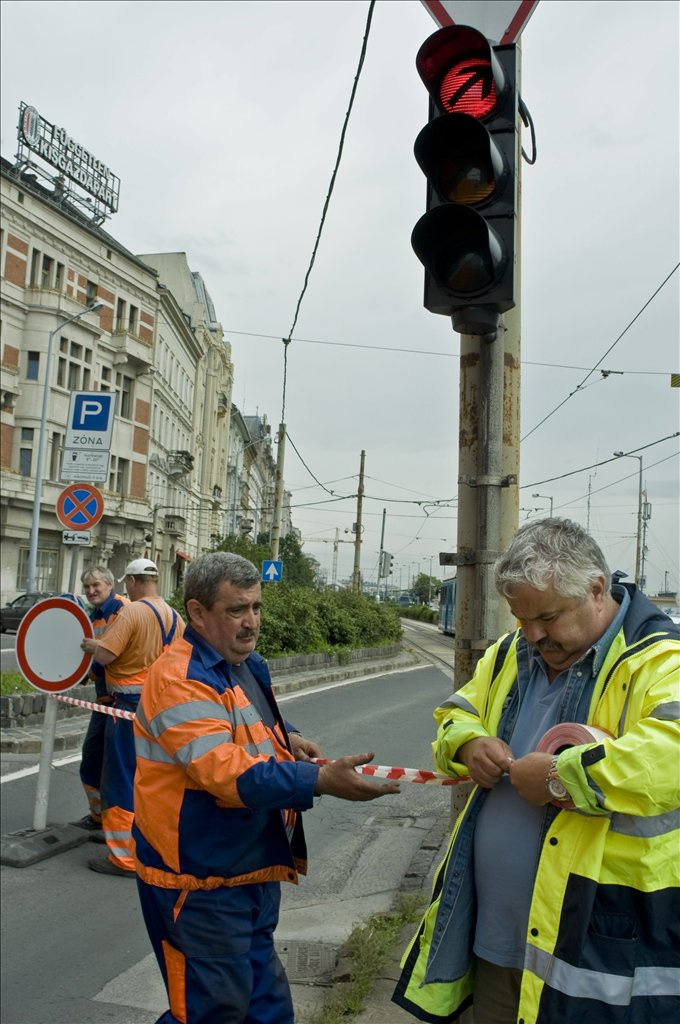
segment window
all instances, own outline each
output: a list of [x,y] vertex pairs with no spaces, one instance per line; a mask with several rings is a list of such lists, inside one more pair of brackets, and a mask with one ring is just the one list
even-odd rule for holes
[[130,303],[128,318],[128,328],[129,332],[134,334],[137,333],[139,309],[131,304]]
[[38,286],[40,281],[41,261],[42,253],[35,249],[32,252],[31,262],[30,285],[34,287]]
[[26,379],[37,381],[39,378],[39,371],[40,353],[35,351],[28,351],[27,354]]
[[74,391],[86,391],[90,389],[91,377],[92,350],[82,345],[62,337],[60,341],[60,353],[57,368],[57,386]]
[[111,456],[108,486],[108,490],[116,493],[125,494],[128,492],[129,475],[129,460],[122,459],[116,456]]
[[[37,591],[55,592],[57,590],[59,550],[37,549],[35,584]],[[17,590],[26,591],[28,580],[28,571],[29,549],[21,546],[19,552],[17,579]]]
[[19,471],[22,476],[27,477],[31,476],[33,450],[34,428],[21,427],[19,459]]
[[86,301],[88,305],[96,303],[97,298],[97,284],[87,279],[86,286]]
[[64,287],[65,267],[64,264],[58,262],[56,265],[55,284],[55,288],[57,291],[62,292]]
[[51,287],[52,271],[54,264],[54,260],[48,256],[44,255],[42,260],[40,284],[42,288],[47,289]]
[[55,481],[59,481],[60,473],[60,464],[61,448],[63,439],[63,435],[57,432],[53,432],[51,438],[50,460],[49,475],[48,479]]
[[115,333],[122,333],[125,329],[125,322],[126,304],[124,300],[119,297],[116,302],[115,327]]
[[116,412],[122,419],[132,419],[132,398],[133,378],[123,374],[119,373],[116,376],[117,406]]

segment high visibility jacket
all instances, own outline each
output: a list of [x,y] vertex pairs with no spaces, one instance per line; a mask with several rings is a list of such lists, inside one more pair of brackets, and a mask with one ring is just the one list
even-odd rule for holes
[[228,664],[189,626],[182,639],[176,640],[150,668],[134,724],[137,764],[134,804],[135,816],[136,871],[145,882],[166,888],[197,889],[271,881],[298,881],[298,873],[306,873],[306,848],[299,811],[312,807],[319,766],[295,760],[290,748],[288,729],[275,703],[267,663],[254,652],[245,660],[274,716],[275,724],[270,729],[237,682],[231,679]]
[[[518,1022],[524,1024],[669,1024],[680,1019],[680,722],[680,630],[633,587],[626,586],[633,596],[622,626],[611,645],[595,681],[587,722],[610,732],[614,739],[567,749],[558,756],[558,769],[575,805],[575,810],[559,810],[547,804],[527,930]],[[422,1021],[453,1023],[473,1000],[475,903],[472,851],[475,820],[487,791],[475,786],[455,826],[447,854],[435,877],[432,901],[402,962],[403,971],[392,999]],[[436,766],[452,775],[467,775],[466,766],[454,760],[458,748],[472,738],[496,735],[502,715],[514,697],[519,630],[494,644],[479,662],[473,679],[434,713],[440,729],[434,747]],[[498,857],[512,856],[512,849],[503,849]]]
[[[112,592],[102,605],[94,608],[90,614],[90,619],[92,623],[94,638],[100,638],[108,626],[122,608],[130,603],[128,598]],[[90,675],[94,682],[97,700],[102,703],[111,703],[111,699],[107,692],[104,666],[95,660],[91,664]]]

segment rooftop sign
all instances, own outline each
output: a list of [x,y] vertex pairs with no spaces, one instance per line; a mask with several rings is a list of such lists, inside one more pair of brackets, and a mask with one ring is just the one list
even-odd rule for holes
[[117,212],[120,186],[120,179],[110,171],[109,167],[72,138],[65,129],[51,123],[41,116],[35,107],[22,102],[19,109],[18,139],[19,143],[18,162],[27,162],[22,147],[27,147],[31,152],[58,170],[60,174],[74,182],[96,200],[96,206],[104,206],[112,213]]

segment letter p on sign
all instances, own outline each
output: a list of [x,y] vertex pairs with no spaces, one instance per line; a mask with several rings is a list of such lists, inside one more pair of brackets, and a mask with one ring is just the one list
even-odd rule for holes
[[93,398],[80,394],[76,396],[73,425],[77,429],[86,429],[101,431],[107,431],[111,398],[109,395]]

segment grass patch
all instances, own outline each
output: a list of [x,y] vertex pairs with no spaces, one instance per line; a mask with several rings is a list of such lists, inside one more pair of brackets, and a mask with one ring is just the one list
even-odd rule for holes
[[343,956],[350,961],[349,979],[335,986],[326,1003],[309,1018],[306,1024],[347,1024],[348,1019],[362,1010],[375,982],[394,950],[404,926],[419,920],[426,904],[427,898],[423,892],[400,893],[396,909],[388,913],[373,915],[362,925],[354,929],[343,948]]
[[36,692],[34,687],[29,684],[18,671],[0,671],[0,696],[6,696],[19,693],[31,693]]

